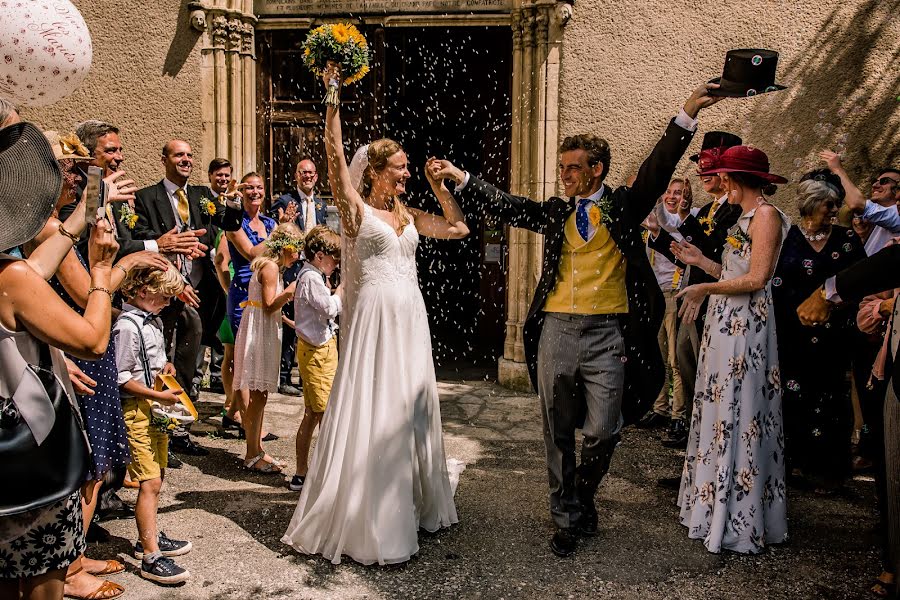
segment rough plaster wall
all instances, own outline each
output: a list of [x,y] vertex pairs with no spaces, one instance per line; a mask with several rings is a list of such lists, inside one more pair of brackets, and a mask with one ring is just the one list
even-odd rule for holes
[[171,137],[181,137],[195,148],[195,168],[193,180],[198,183],[205,181],[205,164],[201,158],[200,63],[199,34],[190,28],[185,0],[155,0],[148,2],[132,2],[109,0],[73,0],[89,27],[93,44],[93,65],[87,78],[79,90],[55,105],[22,110],[23,116],[44,128],[71,131],[82,119],[95,118],[109,121],[120,128],[125,154],[125,169],[141,187],[157,182],[164,176],[159,156],[162,146]]
[[[698,150],[703,132],[715,129],[731,130],[769,154],[773,171],[790,178],[810,169],[820,148],[833,147],[841,135],[848,135],[844,162],[856,182],[867,190],[880,165],[900,164],[900,0],[803,0],[696,0],[691,2],[663,0],[579,0],[564,35],[560,97],[561,136],[590,131],[609,139],[613,154],[610,181],[617,185],[634,172],[694,87],[721,73],[727,48],[764,47],[780,51],[778,78],[791,89],[750,99],[727,99],[701,113],[699,132],[686,156]],[[774,201],[795,215],[791,185],[774,196]],[[693,185],[700,201],[706,203],[698,181]],[[678,169],[694,171],[685,158]],[[820,136],[829,123],[832,131]]]

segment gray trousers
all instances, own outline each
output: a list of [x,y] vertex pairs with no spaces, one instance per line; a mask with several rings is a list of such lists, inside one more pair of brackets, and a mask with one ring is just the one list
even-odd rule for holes
[[696,374],[701,343],[696,322],[689,323],[682,320],[679,324],[676,339],[676,361],[680,374],[684,400],[684,411],[678,415],[672,414],[673,418],[681,418],[690,423],[694,401]]
[[888,570],[888,566],[892,567],[895,577],[900,571],[900,401],[895,394],[893,385],[889,384],[884,409],[884,426],[886,487],[887,491],[886,498],[888,531],[887,532],[887,564],[884,569]]
[[[582,503],[593,502],[593,496],[608,468],[622,423],[621,409],[624,380],[624,344],[617,315],[576,315],[547,312],[538,348],[538,391],[541,399],[549,485],[550,509],[553,520],[559,528],[573,527],[582,514]],[[580,466],[576,467],[576,428],[582,427],[583,439]]]

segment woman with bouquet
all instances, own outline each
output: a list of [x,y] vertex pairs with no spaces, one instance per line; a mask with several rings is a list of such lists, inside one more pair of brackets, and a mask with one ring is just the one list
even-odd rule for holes
[[404,562],[418,551],[417,534],[419,527],[432,532],[458,522],[442,436],[440,412],[427,316],[417,277],[415,254],[420,235],[444,239],[463,239],[469,232],[460,209],[444,185],[432,177],[433,161],[426,163],[426,175],[444,213],[440,216],[407,207],[399,200],[409,175],[406,155],[397,141],[380,139],[358,150],[349,168],[345,160],[337,95],[341,76],[339,68],[331,63],[322,76],[331,96],[326,115],[325,136],[329,181],[341,218],[344,301],[340,341],[342,354],[310,467],[296,511],[282,541],[303,553],[320,554],[337,564],[344,554],[363,564]]

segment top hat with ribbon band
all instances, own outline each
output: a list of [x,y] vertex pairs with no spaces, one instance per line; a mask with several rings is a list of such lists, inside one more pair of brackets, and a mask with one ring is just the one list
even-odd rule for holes
[[775,83],[775,78],[778,59],[778,53],[774,51],[765,49],[734,49],[727,52],[722,76],[709,81],[721,87],[708,91],[711,96],[740,97],[750,97],[765,93],[786,89],[786,86]]

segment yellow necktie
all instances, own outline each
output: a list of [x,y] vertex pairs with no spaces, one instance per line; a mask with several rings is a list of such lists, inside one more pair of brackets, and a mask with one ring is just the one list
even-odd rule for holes
[[713,218],[718,209],[720,205],[720,202],[717,198],[713,203],[711,208],[707,216],[711,219],[712,218]]
[[183,189],[180,188],[175,191],[175,195],[177,200],[177,209],[180,217],[183,224],[189,224],[190,218],[190,214],[187,196]]

